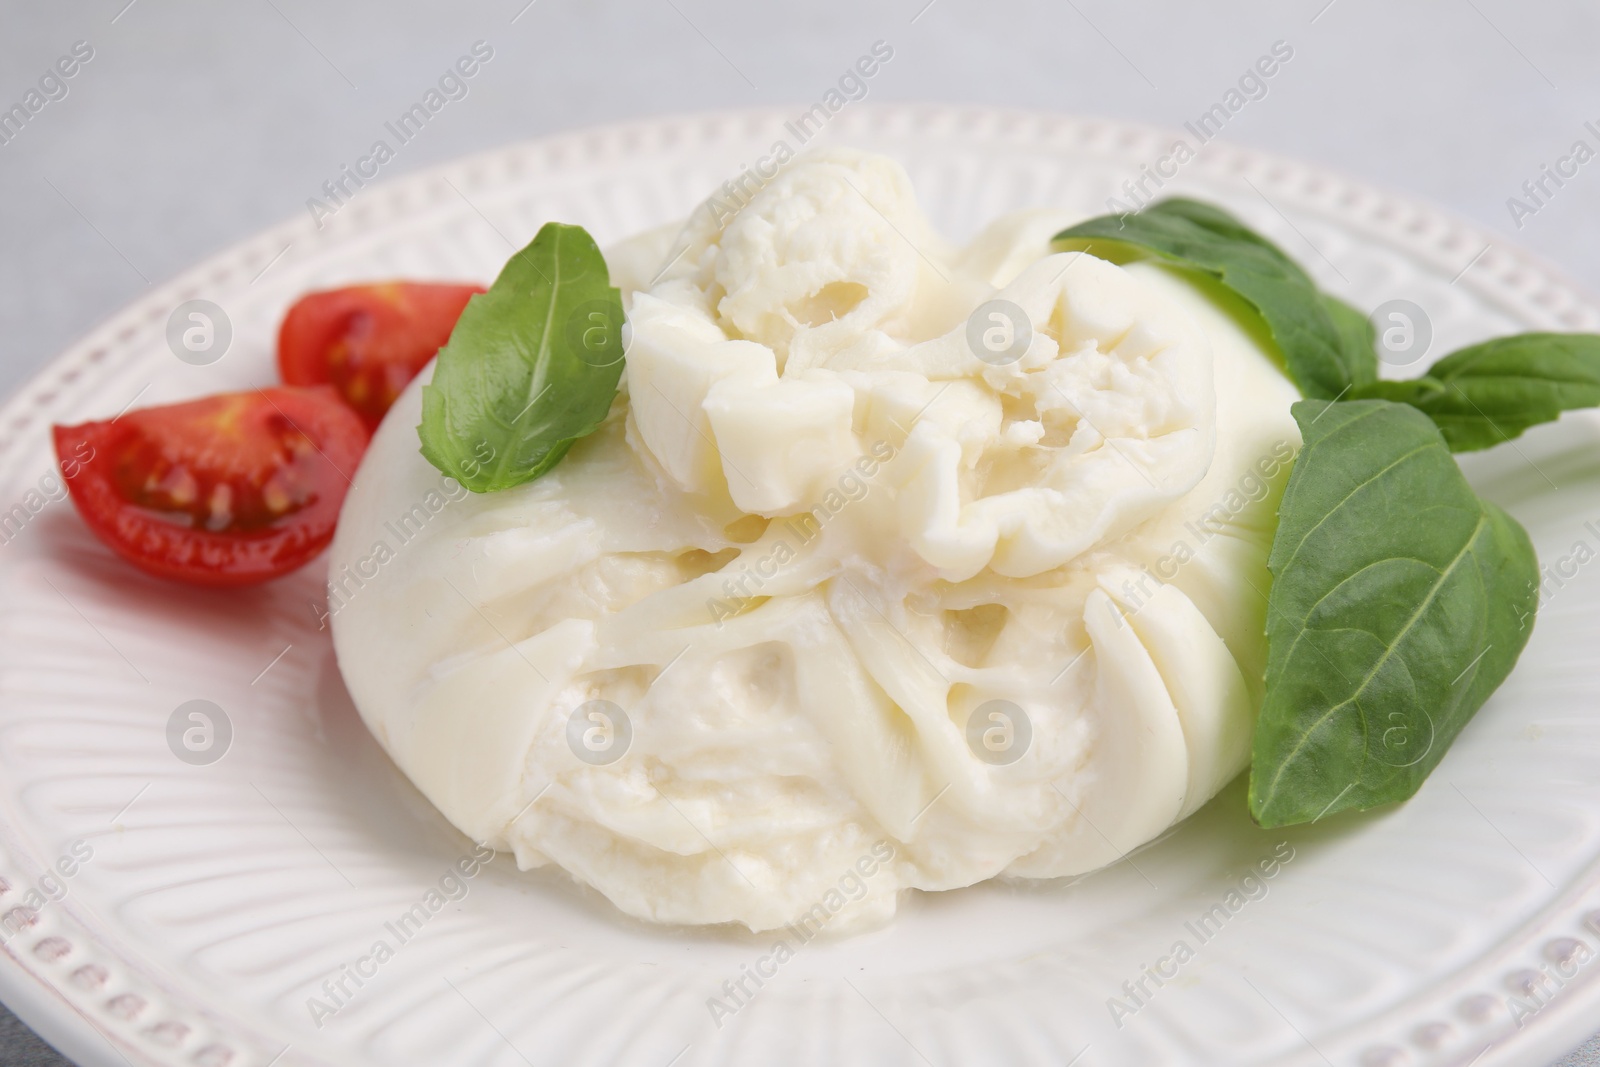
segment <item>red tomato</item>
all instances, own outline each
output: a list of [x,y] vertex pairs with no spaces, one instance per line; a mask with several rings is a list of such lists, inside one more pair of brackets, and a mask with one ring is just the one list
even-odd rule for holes
[[53,428],[55,447],[64,472],[72,465],[68,486],[76,508],[99,539],[136,566],[157,576],[207,586],[238,586],[262,582],[293,571],[319,554],[332,538],[340,507],[369,437],[364,426],[333,389],[275,387],[132,411],[112,420]]
[[332,384],[373,430],[400,393],[446,342],[471,295],[485,291],[479,286],[462,284],[394,282],[315,292],[300,298],[285,316],[279,332],[278,359],[281,378],[289,385]]

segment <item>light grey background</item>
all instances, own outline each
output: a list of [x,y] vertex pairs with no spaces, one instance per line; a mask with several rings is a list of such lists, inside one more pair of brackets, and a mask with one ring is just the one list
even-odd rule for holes
[[[1600,288],[1600,159],[1588,164],[1518,229],[1506,201],[1583,138],[1600,147],[1583,123],[1600,120],[1600,9],[1590,0],[1059,0],[833,0],[787,5],[730,0],[472,0],[230,0],[89,0],[47,3],[0,0],[0,109],[17,102],[75,41],[89,41],[95,56],[0,154],[0,392],[9,392],[66,344],[147,288],[252,232],[300,212],[325,179],[366,151],[383,127],[478,38],[496,50],[463,101],[451,105],[383,171],[389,176],[518,139],[625,117],[812,100],[877,38],[891,42],[896,56],[871,83],[871,99],[991,103],[1178,125],[1206,110],[1275,39],[1289,41],[1297,53],[1261,99],[1228,123],[1225,138],[1314,161],[1440,204],[1543,255],[1591,290]],[[63,1062],[0,1013],[0,1065]],[[1600,1040],[1564,1065],[1600,1065]]]

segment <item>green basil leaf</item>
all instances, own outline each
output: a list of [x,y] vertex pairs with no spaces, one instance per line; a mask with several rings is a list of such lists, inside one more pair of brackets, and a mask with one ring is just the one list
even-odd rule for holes
[[1341,337],[1341,348],[1351,360],[1363,359],[1363,353],[1371,357],[1372,373],[1376,375],[1376,329],[1367,314],[1338,298],[1324,293],[1321,297],[1329,316]]
[[437,360],[434,376],[422,395],[421,452],[435,467],[477,493],[503,490],[537,478],[556,465],[575,441],[594,431],[608,415],[623,367],[622,310],[619,290],[611,286],[606,262],[590,235],[581,227],[552,223],[545,225],[529,245],[508,262],[488,292],[472,297]]
[[1497,339],[1461,350],[1437,362],[1423,378],[1403,382],[1375,383],[1360,387],[1351,395],[1401,400],[1421,409],[1436,423],[1453,451],[1462,452],[1486,448],[1518,437],[1531,426],[1555,420],[1563,411],[1600,406],[1600,335],[1531,333]]
[[1331,400],[1376,379],[1377,363],[1370,326],[1356,326],[1356,310],[1320,293],[1309,276],[1280,249],[1219,208],[1182,198],[1160,201],[1135,214],[1100,216],[1058,233],[1054,240],[1080,245],[1105,241],[1134,246],[1167,262],[1214,277],[1246,301],[1263,318],[1282,355],[1287,373],[1305,397]]
[[1407,404],[1420,408],[1432,398],[1444,392],[1446,386],[1429,375],[1418,378],[1398,381],[1382,380],[1367,384],[1354,391],[1347,400],[1367,399],[1378,399]]
[[1509,673],[1528,638],[1537,601],[1538,564],[1526,534],[1512,518],[1474,494],[1433,422],[1411,406],[1378,400],[1331,403],[1308,400],[1293,405],[1305,441],[1286,486],[1271,554],[1266,692],[1254,739],[1249,799],[1252,816],[1265,828],[1308,822],[1334,811],[1369,808],[1411,797],[1471,716]]

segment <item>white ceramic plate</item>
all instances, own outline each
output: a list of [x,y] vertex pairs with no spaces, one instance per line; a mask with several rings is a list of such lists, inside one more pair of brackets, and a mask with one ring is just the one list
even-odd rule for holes
[[[312,287],[392,276],[488,278],[548,218],[585,224],[603,243],[685,214],[702,195],[772,149],[791,113],[773,111],[653,121],[544,139],[364,190],[319,231],[304,217],[231,250],[151,293],[61,356],[0,411],[0,508],[21,504],[0,538],[0,932],[5,935],[0,995],[81,1064],[262,1065],[855,1065],[1542,1064],[1584,1038],[1600,1021],[1600,764],[1598,568],[1566,563],[1516,673],[1471,724],[1417,798],[1394,811],[1268,834],[1249,824],[1240,781],[1154,848],[1072,886],[984,887],[909,899],[892,927],[855,939],[804,946],[737,1016],[715,1025],[706,1003],[767,953],[773,938],[644,927],[554,874],[522,874],[501,857],[402,946],[389,927],[472,848],[412,789],[362,729],[311,608],[322,577],[317,566],[262,590],[207,594],[140,577],[95,542],[66,503],[28,494],[53,470],[47,426],[270,380],[276,322],[293,297]],[[1437,353],[1499,332],[1600,329],[1600,309],[1531,259],[1433,211],[1322,172],[1213,143],[1168,186],[1230,206],[1297,255],[1325,285],[1369,309],[1398,296],[1429,311]],[[1176,135],[1110,123],[976,109],[852,106],[833,120],[826,136],[900,157],[937,224],[962,239],[1000,211],[1048,203],[1100,214],[1108,195],[1166,154]],[[1578,415],[1468,462],[1475,483],[1528,526],[1546,564],[1600,542],[1600,422]],[[180,363],[165,343],[168,314],[195,297],[218,303],[232,320],[232,348],[209,367]],[[219,704],[234,732],[225,758],[204,767],[177,760],[165,736],[174,709],[195,698]],[[308,1000],[382,941],[396,949],[330,1018],[315,1026]],[[1143,980],[1142,1008],[1115,1026],[1109,1001]],[[1294,857],[1259,886],[1245,875],[1281,846]],[[69,880],[40,881],[81,840]],[[31,889],[67,894],[29,911]],[[1182,940],[1194,958],[1158,964]],[[1145,964],[1177,974],[1157,986]]]

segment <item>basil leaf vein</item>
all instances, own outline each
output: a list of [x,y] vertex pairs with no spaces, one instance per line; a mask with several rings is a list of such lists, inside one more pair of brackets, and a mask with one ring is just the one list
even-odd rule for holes
[[422,389],[421,454],[436,467],[476,493],[504,490],[537,478],[558,464],[575,442],[597,429],[610,411],[623,367],[622,337],[623,313],[619,291],[611,286],[606,262],[591,236],[581,227],[550,222],[508,262],[487,293],[472,297],[438,358],[432,381]]
[[1133,246],[1176,266],[1212,276],[1248,303],[1265,322],[1280,351],[1289,377],[1306,398],[1333,400],[1377,378],[1377,364],[1370,325],[1359,311],[1319,292],[1311,278],[1280,249],[1219,208],[1181,197],[1157,202],[1135,214],[1098,216],[1060,232],[1054,240],[1075,245],[1103,241]]
[[1479,498],[1463,476],[1438,429],[1420,410],[1384,400],[1329,402],[1307,400],[1292,409],[1305,441],[1285,490],[1271,554],[1266,691],[1252,750],[1250,806],[1253,817],[1266,828],[1308,822],[1335,811],[1365,809],[1412,796],[1466,723],[1510,672],[1528,638],[1537,601],[1537,562],[1525,531],[1499,508]]

